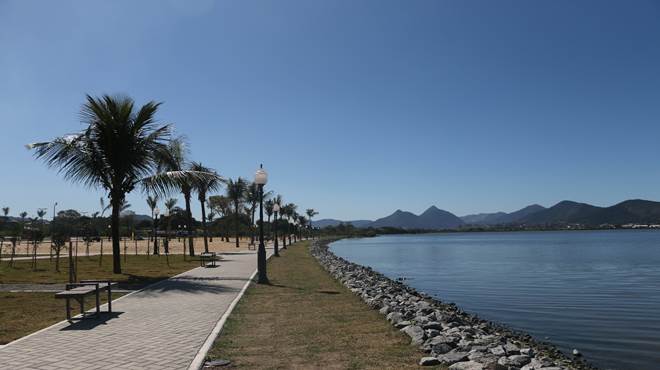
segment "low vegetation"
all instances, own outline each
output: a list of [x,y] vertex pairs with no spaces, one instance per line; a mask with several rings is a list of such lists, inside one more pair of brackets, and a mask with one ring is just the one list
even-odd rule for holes
[[[65,316],[64,300],[55,299],[53,293],[22,293],[0,292],[0,301],[2,304],[0,311],[0,345],[2,345],[49,326],[63,320]],[[92,295],[85,299],[85,306],[88,308],[93,308],[95,299]],[[74,316],[79,313],[78,304],[72,304]],[[107,295],[102,293],[101,299],[104,304],[107,300]],[[113,293],[113,299],[119,298],[123,293]]]
[[278,258],[271,258],[268,263],[270,285],[251,285],[231,315],[209,354],[210,359],[229,359],[236,367],[270,369],[315,368],[367,369],[398,369],[415,368],[420,355],[417,349],[409,345],[410,339],[390,326],[378,312],[370,309],[356,296],[330,277],[309,253],[307,241],[293,245]]
[[[119,282],[119,288],[135,289],[172,276],[199,266],[199,261],[188,258],[185,262],[182,255],[169,255],[169,265],[166,256],[158,256],[132,255],[125,258],[122,274],[113,274],[111,256],[104,256],[99,267],[99,256],[79,257],[77,265],[77,280],[90,279],[106,279]],[[56,272],[46,259],[39,260],[39,264],[36,270],[32,269],[31,261],[15,261],[13,269],[6,263],[0,263],[0,284],[15,284],[20,283],[41,284],[64,283],[68,282],[68,258],[62,257],[60,263],[60,273]]]

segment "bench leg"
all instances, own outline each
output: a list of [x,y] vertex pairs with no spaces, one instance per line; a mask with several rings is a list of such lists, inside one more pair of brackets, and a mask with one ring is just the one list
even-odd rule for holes
[[79,299],[79,300],[81,315],[83,319],[85,317],[84,304],[84,296]]
[[66,316],[68,321],[71,321],[71,314],[70,299],[68,298],[65,299],[66,303]]
[[111,286],[108,286],[107,293],[108,291],[108,311],[109,313],[112,312],[112,290]]
[[96,295],[96,316],[99,317],[100,317],[100,293],[98,289],[97,289],[95,293]]

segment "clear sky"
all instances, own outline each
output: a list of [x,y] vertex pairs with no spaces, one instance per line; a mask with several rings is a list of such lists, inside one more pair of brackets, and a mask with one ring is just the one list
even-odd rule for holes
[[[548,206],[565,199],[608,205],[630,198],[660,199],[660,1],[592,1],[342,1],[62,1],[0,0],[0,206],[11,206],[13,216],[24,210],[34,215],[39,207],[73,208],[94,212],[101,193],[65,182],[57,173],[34,160],[24,144],[81,130],[78,113],[85,94],[124,93],[143,103],[151,99],[164,102],[158,118],[163,122],[173,122],[178,132],[188,137],[194,159],[218,170],[223,176],[251,178],[261,162],[270,173],[269,187],[303,208],[317,208],[320,218],[362,219],[384,216],[399,208],[419,213],[432,204],[460,215],[477,212],[512,211],[532,203]],[[148,213],[143,194],[134,191],[128,198],[137,213]]]

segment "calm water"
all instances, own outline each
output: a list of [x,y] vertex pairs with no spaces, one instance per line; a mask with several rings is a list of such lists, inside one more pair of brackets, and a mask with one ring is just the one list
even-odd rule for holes
[[593,363],[604,369],[660,369],[660,231],[575,231],[569,232],[456,233],[448,234],[401,235],[339,241],[331,245],[336,254],[356,263],[372,267],[392,278],[407,277],[409,285],[447,302],[455,302],[465,310],[529,333],[540,339],[547,339],[566,351],[577,348]]

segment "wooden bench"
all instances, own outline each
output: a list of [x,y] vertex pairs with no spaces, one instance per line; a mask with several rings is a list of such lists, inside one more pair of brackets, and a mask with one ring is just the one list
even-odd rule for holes
[[100,314],[100,293],[103,291],[107,291],[108,297],[108,312],[112,312],[112,286],[116,285],[116,283],[110,281],[90,280],[83,280],[79,283],[66,284],[65,289],[67,290],[55,294],[56,299],[66,299],[66,314],[67,320],[71,321],[71,313],[70,300],[75,299],[80,304],[81,318],[85,319],[86,316],[84,308],[84,300],[86,296],[95,295],[96,301],[96,311],[95,315],[97,318]]
[[207,268],[212,267],[212,268],[217,267],[217,263],[216,262],[220,259],[217,255],[216,252],[204,252],[199,254],[200,260],[200,266],[207,267]]

